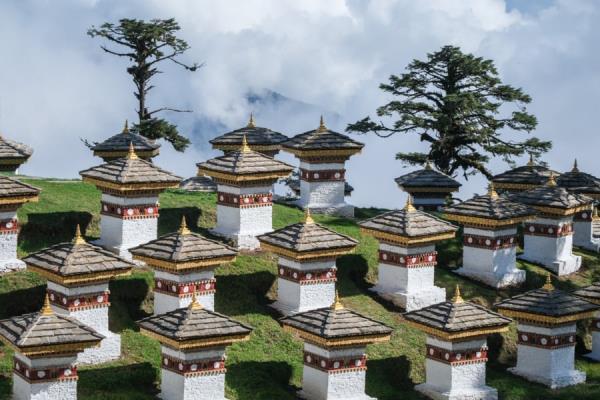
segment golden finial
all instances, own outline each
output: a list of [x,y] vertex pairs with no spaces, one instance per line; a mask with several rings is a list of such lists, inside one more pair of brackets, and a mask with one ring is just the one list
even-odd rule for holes
[[579,172],[577,160],[576,158],[574,161],[573,169],[572,167],[572,172]]
[[488,195],[493,199],[497,199],[499,196],[495,189],[495,186],[493,182],[490,182],[488,190]]
[[557,185],[557,183],[555,179],[554,172],[551,171],[547,182],[547,186],[552,187],[558,186]]
[[249,121],[247,125],[247,128],[254,128],[256,127],[255,122],[253,115],[253,113],[250,113],[250,116]]
[[138,159],[138,157],[136,153],[135,154],[135,149],[133,144],[132,141],[130,141],[128,155],[127,154],[127,159],[130,160]]
[[463,303],[464,301],[461,295],[460,288],[461,287],[457,284],[455,289],[455,293],[452,299],[452,303],[456,304]]
[[427,159],[425,165],[425,170],[431,170],[432,168],[432,167],[431,163],[429,159]]
[[599,219],[598,210],[598,206],[594,206],[593,211],[592,219],[594,220],[598,220]]
[[242,140],[241,151],[243,152],[247,152],[251,151],[250,147],[249,147],[247,139],[246,134],[244,134]]
[[203,306],[200,304],[196,295],[196,291],[194,289],[192,296],[192,300],[189,306],[188,307],[189,310],[199,310],[203,309]]
[[533,154],[531,153],[529,153],[529,160],[527,164],[527,166],[535,166],[534,157],[533,159]]
[[50,304],[50,301],[48,293],[46,292],[43,306],[40,312],[42,316],[49,316],[54,314],[54,313]]
[[324,119],[322,115],[321,114],[320,120],[320,124],[318,130],[317,128],[317,132],[326,132],[327,130],[327,128],[324,122]]
[[546,279],[545,283],[542,287],[542,289],[548,291],[552,291],[556,289],[552,283],[552,282],[550,273],[548,273],[546,277]]
[[412,195],[409,194],[407,198],[407,201],[404,208],[407,212],[412,212],[416,211],[416,209],[413,204],[413,200]]
[[305,211],[305,218],[304,223],[310,225],[310,224],[314,224],[315,222],[311,215],[310,208],[307,207]]
[[77,224],[74,238],[72,242],[72,243],[76,245],[85,244],[86,242],[84,238],[81,233],[80,225],[78,224]]
[[124,125],[124,127],[122,131],[123,134],[129,133],[128,122],[128,121],[126,118]]
[[179,229],[178,232],[179,234],[184,235],[190,234],[192,232],[188,229],[185,216],[182,216],[181,224]]
[[343,304],[341,303],[338,291],[336,290],[335,294],[335,298],[334,302],[331,307],[332,310],[343,310],[344,308]]

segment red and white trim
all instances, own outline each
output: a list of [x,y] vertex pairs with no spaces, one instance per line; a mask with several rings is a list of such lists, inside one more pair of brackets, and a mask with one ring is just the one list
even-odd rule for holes
[[225,357],[213,358],[188,361],[190,360],[181,360],[163,353],[161,360],[161,366],[162,368],[183,376],[194,376],[226,374],[225,361]]
[[109,307],[110,303],[109,296],[110,292],[108,291],[75,295],[68,296],[62,293],[49,289],[47,291],[51,305],[70,311],[77,311],[105,307]]
[[304,365],[326,372],[330,374],[335,373],[339,373],[355,371],[365,371],[367,368],[367,358],[366,353],[359,357],[355,356],[345,357],[327,358],[310,352],[304,351]]
[[235,194],[224,192],[217,192],[217,204],[223,206],[238,208],[251,208],[268,206],[272,206],[272,193],[244,194]]
[[101,214],[123,219],[134,219],[159,218],[159,204],[126,205],[119,205],[106,202],[101,202]]
[[465,234],[463,238],[463,245],[465,246],[486,249],[491,250],[495,250],[507,248],[511,248],[517,246],[517,235],[510,235],[499,237],[490,237],[467,234]]
[[558,335],[547,335],[529,332],[518,331],[518,344],[533,347],[548,349],[554,349],[575,346],[576,344],[576,334],[575,332]]
[[290,281],[303,285],[310,285],[328,283],[333,283],[337,281],[336,274],[337,269],[333,268],[314,270],[299,270],[281,265],[278,265],[278,277]]
[[0,220],[0,235],[17,234],[18,234],[20,226],[18,220],[15,218],[11,219]]
[[600,318],[596,319],[593,319],[591,323],[591,331],[596,332],[600,332]]
[[346,169],[328,170],[310,170],[300,168],[300,179],[308,182],[331,181],[344,181]]
[[593,218],[593,214],[592,210],[584,210],[574,214],[573,219],[578,222],[591,222]]
[[525,223],[523,231],[524,235],[553,237],[556,238],[571,235],[573,234],[573,225],[570,223],[559,226],[551,225],[539,224]]
[[29,383],[38,383],[59,380],[63,381],[68,380],[78,380],[77,366],[48,367],[40,369],[35,369],[28,366],[22,362],[22,361],[15,357],[13,361],[13,372]]
[[427,344],[426,349],[426,358],[439,362],[452,365],[458,365],[478,363],[483,363],[487,362],[488,348],[484,347],[472,349],[458,350],[454,351]]
[[197,295],[215,294],[216,290],[216,279],[208,279],[189,282],[178,282],[170,281],[165,279],[155,278],[155,286],[154,290],[157,292],[175,297],[181,298],[191,296],[195,291]]
[[404,268],[419,268],[436,266],[437,261],[437,251],[409,255],[401,254],[383,250],[379,250],[379,261],[382,263],[398,266]]

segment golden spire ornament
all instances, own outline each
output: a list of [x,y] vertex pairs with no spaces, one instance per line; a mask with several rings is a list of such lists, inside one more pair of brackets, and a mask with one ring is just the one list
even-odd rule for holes
[[488,190],[488,196],[489,194],[490,198],[495,199],[499,198],[499,196],[495,189],[495,186],[493,182],[490,182]]
[[126,118],[124,125],[124,129],[123,127],[122,134],[124,134],[129,133],[128,122],[128,121]]
[[187,226],[185,215],[183,215],[181,221],[180,227],[178,231],[179,234],[184,235],[190,234],[191,232]]
[[311,215],[310,208],[307,207],[305,211],[305,216],[304,223],[308,225],[314,224],[315,222]]
[[331,309],[336,311],[339,310],[343,310],[344,308],[344,307],[340,300],[339,293],[336,288],[335,297],[335,299],[333,305],[332,303]]
[[250,113],[250,116],[249,121],[247,125],[247,128],[254,128],[256,127],[255,122],[253,115],[253,113]]
[[405,205],[404,210],[408,212],[412,212],[416,211],[416,209],[413,204],[413,200],[412,195],[409,194],[407,198],[407,201]]
[[457,284],[455,289],[455,293],[452,299],[452,303],[457,304],[463,303],[464,301],[461,295],[460,286]]
[[196,295],[196,290],[193,290],[192,299],[192,300],[189,306],[188,307],[189,310],[199,310],[203,309],[203,306],[200,304]]
[[320,120],[320,124],[318,130],[317,128],[317,132],[321,133],[322,132],[326,132],[327,130],[327,128],[324,122],[324,119],[322,115],[321,114]]
[[552,291],[556,289],[552,283],[552,282],[550,273],[548,273],[546,277],[546,279],[545,283],[542,287],[542,289],[548,291]]
[[547,186],[552,187],[558,186],[557,185],[557,183],[555,179],[554,172],[551,171],[547,182]]
[[572,170],[572,172],[579,172],[577,159],[575,158],[574,160],[574,164]]
[[427,158],[424,169],[427,170],[432,170],[432,166],[430,160],[428,159]]
[[54,313],[50,304],[49,296],[47,292],[46,292],[45,296],[44,303],[40,312],[42,316],[49,316],[54,314]]
[[244,134],[242,139],[241,152],[247,152],[251,151],[250,147],[249,147],[246,134]]
[[529,160],[527,164],[527,166],[535,166],[534,157],[533,159],[533,154],[531,153],[529,153]]
[[128,154],[127,155],[127,159],[129,160],[133,160],[138,159],[138,157],[135,151],[134,145],[133,145],[132,141],[130,141]]
[[80,225],[78,224],[77,224],[74,237],[72,243],[76,245],[86,244],[86,242],[82,234],[81,233]]

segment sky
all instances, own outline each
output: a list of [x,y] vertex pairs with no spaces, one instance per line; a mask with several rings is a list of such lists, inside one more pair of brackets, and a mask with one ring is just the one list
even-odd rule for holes
[[[463,51],[494,60],[504,82],[521,88],[534,99],[528,108],[540,120],[534,135],[553,142],[554,148],[542,158],[555,170],[569,170],[576,156],[581,170],[600,176],[600,165],[597,161],[600,138],[596,122],[600,111],[600,53],[596,44],[600,42],[600,2],[592,0],[412,0],[230,0],[3,0],[0,5],[0,131],[5,136],[31,145],[36,152],[20,173],[37,176],[75,178],[81,170],[100,163],[79,139],[100,141],[120,131],[125,119],[135,119],[135,102],[125,60],[105,54],[98,46],[103,42],[86,36],[88,27],[125,18],[175,18],[181,26],[180,36],[192,46],[181,60],[206,63],[195,74],[167,65],[150,96],[150,104],[193,109],[191,114],[163,113],[191,138],[194,145],[182,155],[163,144],[157,165],[186,177],[196,174],[196,163],[218,155],[207,143],[210,138],[246,124],[250,112],[255,112],[257,123],[291,136],[317,127],[320,114],[325,114],[328,127],[343,133],[346,125],[373,113],[391,98],[377,88],[392,74],[401,74],[412,59],[424,59],[428,53],[448,44],[460,46]],[[415,134],[384,139],[369,135],[353,137],[367,146],[347,164],[349,182],[356,188],[350,202],[360,206],[402,207],[405,198],[392,179],[413,169],[395,160],[395,153],[424,149]],[[273,91],[292,100],[283,107],[250,102],[247,94]],[[486,181],[479,175],[464,182],[458,197],[466,198],[485,191]],[[508,168],[507,164],[495,159],[489,165],[495,174]],[[291,156],[284,154],[278,158],[297,164]]]

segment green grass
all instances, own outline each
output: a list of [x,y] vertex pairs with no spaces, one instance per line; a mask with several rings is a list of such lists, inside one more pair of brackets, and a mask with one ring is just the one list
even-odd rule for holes
[[[251,340],[231,346],[228,351],[227,395],[230,399],[275,400],[295,399],[294,392],[301,386],[302,368],[302,343],[281,329],[268,305],[274,299],[276,276],[275,258],[269,254],[241,254],[234,263],[217,269],[218,289],[216,296],[216,309],[255,327]],[[367,375],[367,393],[382,400],[419,398],[413,387],[424,380],[424,334],[403,324],[399,310],[373,296],[368,290],[377,278],[377,242],[361,235],[355,221],[335,217],[315,216],[316,221],[340,232],[361,239],[357,251],[338,260],[340,294],[345,305],[385,322],[395,328],[391,342],[369,346],[369,369]],[[158,343],[139,334],[134,321],[150,314],[152,305],[152,275],[149,270],[139,269],[128,277],[111,282],[111,329],[122,334],[123,358],[117,362],[80,369],[79,399],[152,399],[159,391],[159,372],[160,350]],[[20,256],[52,244],[71,239],[76,222],[86,226],[86,237],[99,237],[99,193],[92,186],[76,182],[57,182],[42,180],[27,181],[43,189],[40,202],[24,206],[18,214],[24,224],[20,240]],[[577,366],[589,374],[586,384],[554,391],[513,376],[504,370],[515,363],[515,331],[490,337],[491,356],[488,365],[488,384],[499,389],[501,399],[600,399],[600,364],[590,363],[580,356],[590,348],[590,338],[586,323],[581,323],[577,349]],[[187,215],[193,230],[205,233],[215,220],[215,196],[211,194],[189,194],[173,191],[161,195],[160,234],[176,230],[183,214]],[[489,306],[501,299],[516,294],[517,290],[495,291],[451,273],[451,269],[460,264],[460,239],[439,245],[440,264],[436,272],[436,284],[445,288],[450,297],[456,283],[460,283],[464,298]],[[41,305],[45,282],[33,273],[19,272],[0,276],[0,318],[37,310]],[[556,281],[557,287],[568,290],[586,285],[600,278],[600,261],[597,255],[580,252],[584,257],[584,266],[579,274]],[[0,346],[0,399],[8,399],[11,389],[11,350]],[[302,220],[302,211],[275,204],[274,211],[274,227],[278,228]],[[524,263],[520,266],[528,271],[528,280],[521,290],[541,287],[546,273],[541,268]],[[366,218],[382,211],[373,209],[359,209],[357,218]]]

